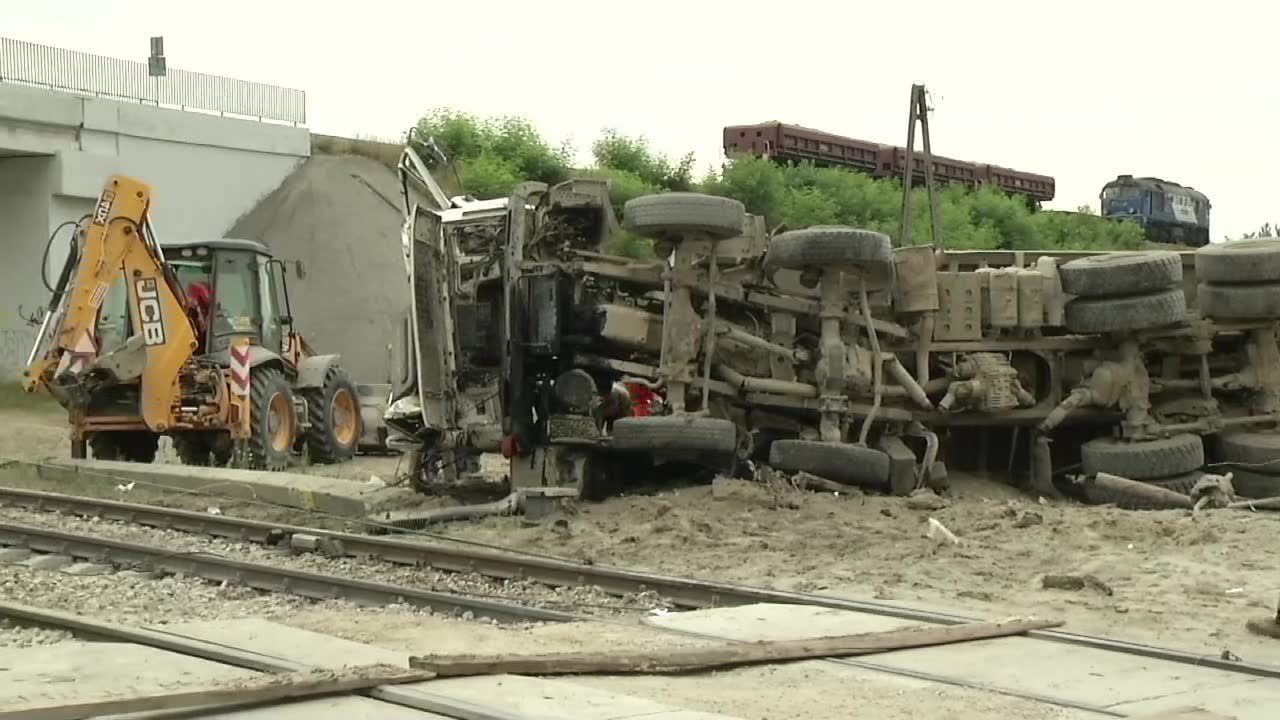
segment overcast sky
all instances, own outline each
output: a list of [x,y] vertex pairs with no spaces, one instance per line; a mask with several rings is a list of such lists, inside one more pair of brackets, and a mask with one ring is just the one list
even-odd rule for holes
[[1057,179],[1056,209],[1097,204],[1100,187],[1118,174],[1151,175],[1193,186],[1210,196],[1214,240],[1280,221],[1276,195],[1280,159],[1279,4],[1264,2],[1029,1],[909,2],[715,2],[700,0],[490,2],[373,0],[299,3],[229,0],[214,2],[0,1],[0,36],[143,60],[150,35],[164,35],[169,66],[300,88],[307,92],[309,124],[316,132],[394,138],[430,107],[448,106],[478,114],[523,114],[555,141],[570,139],[584,156],[601,128],[644,135],[667,154],[696,151],[701,169],[720,162],[721,127],[776,119],[878,142],[904,144],[909,86],[916,81],[928,85],[935,109],[930,122],[937,153],[1051,175]]

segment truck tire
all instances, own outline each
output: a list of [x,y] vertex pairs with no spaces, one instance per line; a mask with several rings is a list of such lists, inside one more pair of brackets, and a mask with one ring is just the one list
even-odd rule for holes
[[109,431],[95,433],[88,438],[94,459],[113,461],[123,461],[141,463],[152,463],[155,459],[158,449],[159,436],[149,431]]
[[1108,253],[1080,258],[1063,264],[1058,269],[1064,291],[1070,294],[1082,297],[1102,297],[1154,292],[1180,284],[1183,276],[1181,257],[1175,253],[1167,251]]
[[346,372],[337,367],[329,367],[321,387],[303,389],[298,391],[306,401],[310,426],[306,432],[305,442],[310,460],[316,463],[336,463],[350,460],[355,454],[362,432],[362,418],[358,390]]
[[1086,442],[1081,446],[1082,468],[1085,475],[1092,475],[1101,472],[1141,481],[1158,480],[1191,473],[1200,469],[1205,463],[1203,443],[1199,436],[1192,434],[1182,434],[1154,440],[1128,442],[1112,438],[1099,438]]
[[291,451],[297,438],[297,421],[292,388],[281,371],[272,367],[258,367],[251,370],[250,386],[250,436],[247,443],[247,463],[251,469],[282,470],[287,468]]
[[1280,432],[1233,432],[1219,434],[1217,443],[1220,459],[1225,462],[1239,465],[1251,471],[1269,474],[1280,474]]
[[788,439],[775,441],[770,448],[770,465],[777,469],[792,472],[807,472],[837,482],[883,489],[888,486],[890,475],[890,456],[877,449],[857,445]]
[[1196,251],[1196,272],[1198,281],[1206,283],[1227,283],[1280,282],[1280,239],[1270,238],[1256,238],[1205,245]]
[[717,461],[733,457],[737,448],[736,427],[732,421],[725,419],[686,415],[625,417],[614,421],[612,432],[612,446],[617,449],[631,451],[692,451],[712,453]]
[[744,205],[733,199],[696,193],[673,192],[634,198],[624,205],[624,227],[643,236],[672,241],[682,240],[686,234],[707,237],[718,241],[742,235],[746,216]]
[[1068,302],[1065,309],[1065,325],[1072,332],[1085,334],[1130,331],[1160,327],[1177,323],[1185,320],[1186,308],[1184,293],[1180,288],[1156,293],[1123,297],[1079,298]]
[[1275,475],[1244,469],[1231,468],[1223,472],[1232,472],[1232,482],[1236,495],[1246,498],[1257,499],[1280,497],[1280,475]]
[[1199,284],[1197,302],[1202,317],[1247,320],[1280,318],[1280,283],[1232,284]]
[[1148,484],[1177,492],[1184,495],[1189,495],[1197,482],[1204,476],[1204,472],[1197,471],[1189,473],[1166,478],[1147,480]]
[[842,226],[815,226],[810,228],[781,233],[770,241],[764,261],[766,270],[786,269],[795,270],[848,267],[860,269],[867,273],[867,281],[882,284],[891,279],[893,265],[890,238],[882,233]]

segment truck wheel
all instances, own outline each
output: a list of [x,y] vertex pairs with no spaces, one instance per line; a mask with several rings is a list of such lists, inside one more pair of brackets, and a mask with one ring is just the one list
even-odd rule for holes
[[882,489],[888,486],[890,474],[890,458],[888,454],[876,449],[856,445],[800,440],[778,440],[773,443],[770,452],[770,465],[778,469],[790,472],[808,472],[827,479],[847,484],[869,486]]
[[1134,480],[1144,481],[1165,479],[1194,472],[1201,468],[1205,461],[1202,439],[1195,434],[1181,434],[1154,440],[1129,442],[1111,438],[1099,438],[1086,442],[1081,447],[1082,467],[1084,474],[1091,475],[1102,472]]
[[1189,495],[1197,482],[1204,476],[1204,472],[1197,471],[1189,473],[1166,478],[1147,480],[1147,484],[1166,489],[1185,495]]
[[1228,463],[1237,463],[1252,471],[1270,474],[1280,474],[1280,432],[1231,432],[1219,434],[1217,443],[1220,459]]
[[249,467],[254,469],[283,470],[287,468],[291,450],[297,435],[297,421],[292,388],[281,371],[274,368],[255,368],[251,375],[250,404],[250,435],[247,445]]
[[89,445],[95,459],[113,461],[122,461],[142,463],[153,463],[157,454],[159,438],[157,434],[147,431],[113,431],[94,433],[89,439]]
[[310,426],[306,435],[306,443],[310,459],[317,463],[336,463],[351,459],[354,455],[362,433],[361,423],[362,419],[358,392],[355,385],[346,373],[339,368],[331,367],[326,373],[323,383],[320,388],[310,388],[299,391],[307,402]]
[[1182,261],[1178,254],[1167,251],[1151,251],[1127,253],[1109,253],[1084,257],[1063,264],[1058,269],[1064,291],[1070,294],[1083,297],[1100,297],[1152,292],[1165,289],[1182,283]]
[[664,416],[624,417],[615,421],[612,430],[612,446],[618,450],[671,451],[693,451],[711,453],[715,462],[732,458],[737,448],[736,427],[732,421],[726,419],[684,415]]
[[1081,298],[1070,301],[1065,307],[1065,325],[1072,332],[1085,334],[1129,331],[1160,327],[1177,323],[1185,320],[1186,308],[1184,293],[1180,288],[1156,293],[1123,297]]
[[1197,250],[1195,264],[1198,281],[1208,283],[1225,283],[1280,282],[1280,239],[1257,238],[1205,245]]
[[867,281],[881,287],[892,280],[893,266],[890,238],[882,233],[842,226],[817,226],[781,233],[770,241],[764,261],[766,270],[783,269],[800,270],[812,268],[851,268],[864,271]]
[[686,233],[707,236],[714,240],[722,240],[742,235],[746,216],[743,204],[733,199],[695,193],[672,192],[635,198],[624,205],[624,227],[643,236],[672,241],[681,241]]
[[1245,469],[1231,468],[1227,471],[1232,472],[1232,482],[1236,495],[1246,498],[1259,499],[1265,498],[1280,497],[1280,475],[1269,474]]
[[1202,317],[1248,320],[1280,318],[1280,283],[1261,283],[1259,284],[1201,284],[1198,289],[1197,302]]

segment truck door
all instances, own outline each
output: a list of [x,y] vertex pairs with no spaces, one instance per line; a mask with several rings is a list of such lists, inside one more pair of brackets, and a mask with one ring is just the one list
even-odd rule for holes
[[411,289],[411,309],[414,351],[417,358],[417,377],[424,424],[433,430],[446,431],[458,428],[457,348],[453,309],[454,300],[449,279],[456,274],[456,259],[446,246],[440,215],[415,204],[406,228]]

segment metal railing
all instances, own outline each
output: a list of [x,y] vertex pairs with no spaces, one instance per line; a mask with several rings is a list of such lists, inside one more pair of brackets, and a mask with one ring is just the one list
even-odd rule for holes
[[171,68],[164,77],[150,77],[147,63],[108,57],[0,37],[0,82],[37,86],[76,93],[184,109],[301,124],[306,122],[305,91],[269,85]]

